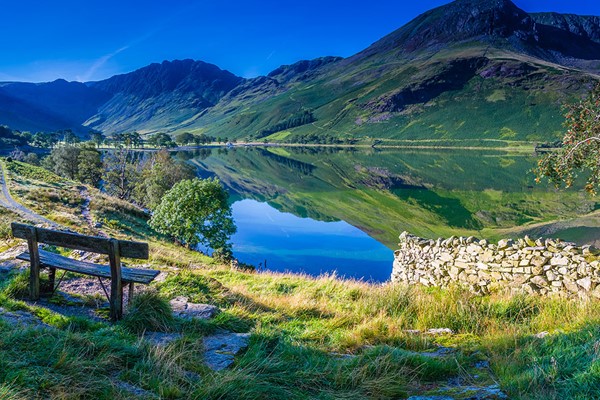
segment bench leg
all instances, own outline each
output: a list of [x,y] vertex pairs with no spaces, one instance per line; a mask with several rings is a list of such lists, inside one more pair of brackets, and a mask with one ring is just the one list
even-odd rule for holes
[[123,290],[122,286],[120,283],[116,284],[111,284],[110,309],[110,315],[112,321],[117,321],[121,319],[123,315]]
[[109,258],[111,273],[111,285],[110,308],[110,316],[112,321],[116,321],[121,319],[123,315],[123,295],[122,278],[119,246],[119,242],[115,239],[111,239],[109,243]]
[[131,305],[134,293],[134,282],[130,282],[129,284],[129,288],[128,293],[129,293],[128,302],[128,306]]
[[55,282],[56,272],[56,268],[49,268],[48,276],[49,280],[49,289],[50,293],[53,293],[55,289]]
[[40,296],[40,266],[38,245],[37,238],[37,227],[30,227],[30,231],[27,240],[28,244],[28,248],[30,255],[30,268],[29,289],[30,299],[34,301],[39,300]]
[[32,262],[30,265],[30,279],[29,277],[30,283],[30,299],[34,301],[39,300],[40,296],[40,270],[39,266]]

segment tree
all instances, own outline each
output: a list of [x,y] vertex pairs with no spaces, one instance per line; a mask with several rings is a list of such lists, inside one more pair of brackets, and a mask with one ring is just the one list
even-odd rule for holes
[[133,197],[139,203],[151,209],[155,209],[159,204],[167,191],[180,181],[187,179],[192,179],[195,175],[194,169],[190,166],[181,162],[175,161],[167,150],[161,150],[150,157],[143,165],[140,178],[134,190]]
[[206,245],[222,254],[230,254],[231,245],[229,241],[231,235],[237,231],[232,216],[231,208],[228,202],[228,194],[218,179],[200,179],[196,178],[192,180],[183,180],[166,193],[161,202],[156,209],[149,223],[158,232],[172,236],[189,248],[193,248],[200,244]]
[[76,179],[79,168],[79,155],[82,150],[78,147],[71,145],[67,145],[55,148],[51,152],[50,156],[53,163],[53,170],[56,174],[72,179]]
[[140,173],[136,168],[134,164],[130,162],[130,151],[123,148],[107,153],[104,159],[104,187],[106,192],[121,199],[129,199],[139,178]]
[[72,144],[79,143],[80,141],[80,139],[69,129],[68,129],[64,131],[64,142],[67,144]]
[[172,139],[167,133],[156,133],[149,138],[148,143],[153,146],[158,147],[165,148],[169,148],[176,147],[176,144]]
[[103,144],[105,139],[103,135],[102,134],[98,132],[95,132],[91,134],[91,140],[96,146],[98,148]]
[[33,147],[48,148],[53,147],[58,141],[58,134],[54,133],[48,133],[48,134],[41,132],[36,132],[31,138],[29,142]]
[[595,195],[600,182],[600,83],[589,94],[586,98],[579,102],[565,106],[565,126],[567,131],[562,141],[562,147],[548,153],[538,161],[538,165],[535,170],[537,183],[545,176],[559,187],[562,183],[567,187],[572,186],[580,171],[585,171],[587,182],[585,186],[585,190]]
[[184,132],[176,135],[175,138],[176,143],[180,145],[180,146],[184,146],[190,143],[194,142],[195,136],[188,132]]
[[37,166],[40,166],[40,160],[37,154],[35,153],[29,152],[25,157],[23,161],[29,164]]
[[78,170],[77,177],[81,182],[89,184],[95,187],[99,187],[102,179],[103,169],[103,165],[100,152],[93,147],[83,147],[78,157]]

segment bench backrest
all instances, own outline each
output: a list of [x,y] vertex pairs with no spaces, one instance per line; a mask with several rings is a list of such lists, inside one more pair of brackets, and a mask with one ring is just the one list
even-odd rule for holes
[[112,253],[112,242],[118,242],[118,245],[120,257],[142,259],[149,259],[149,249],[147,243],[122,240],[118,240],[92,236],[87,236],[75,233],[64,232],[37,227],[13,222],[11,225],[12,231],[14,237],[28,240],[33,239],[34,241],[51,245],[109,255]]

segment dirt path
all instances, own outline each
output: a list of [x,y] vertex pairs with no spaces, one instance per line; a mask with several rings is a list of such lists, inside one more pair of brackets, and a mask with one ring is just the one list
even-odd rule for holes
[[0,183],[1,187],[0,196],[0,206],[4,207],[16,213],[33,222],[38,223],[47,224],[54,228],[59,228],[60,225],[38,214],[15,201],[11,195],[8,188],[4,167],[0,165]]
[[91,214],[90,205],[92,199],[86,186],[79,186],[78,188],[81,196],[84,200],[81,206],[81,212],[84,219],[89,227],[90,231],[94,233],[95,235],[108,238],[108,235],[101,230],[97,229],[94,222]]

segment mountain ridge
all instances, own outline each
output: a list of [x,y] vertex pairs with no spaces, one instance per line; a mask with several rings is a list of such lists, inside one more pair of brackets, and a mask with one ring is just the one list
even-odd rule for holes
[[[278,67],[267,75],[249,79],[237,76],[212,64],[187,59],[154,63],[129,73],[117,75],[102,81],[81,83],[58,81],[45,84],[0,83],[0,123],[13,122],[14,128],[26,129],[30,126],[69,124],[79,132],[98,130],[108,133],[131,130],[149,133],[160,131],[174,132],[183,130],[250,139],[262,139],[261,132],[270,132],[300,113],[315,113],[309,124],[290,127],[282,134],[267,139],[288,140],[316,129],[322,135],[341,137],[362,137],[413,138],[415,124],[423,128],[422,137],[462,138],[468,122],[450,122],[443,115],[443,104],[459,114],[480,113],[481,136],[501,137],[503,128],[517,133],[511,138],[522,140],[539,140],[557,134],[560,125],[550,116],[560,112],[560,103],[576,97],[588,89],[600,71],[600,17],[550,13],[527,13],[508,0],[457,0],[426,12],[351,57],[321,57]],[[482,108],[468,101],[470,95],[494,104],[502,100],[511,112],[504,116],[497,110],[487,118]],[[43,119],[27,114],[27,106]],[[10,99],[24,104],[15,108]],[[514,112],[523,117],[516,122]]]

